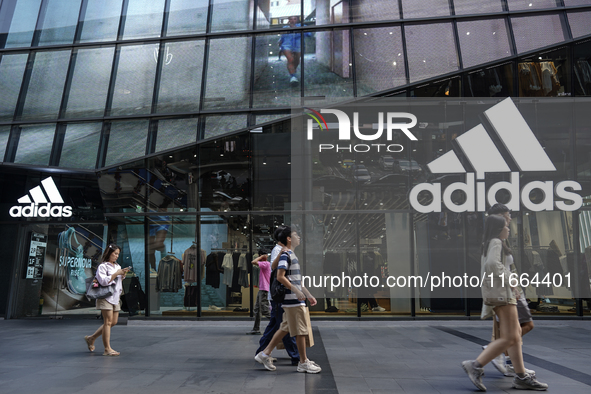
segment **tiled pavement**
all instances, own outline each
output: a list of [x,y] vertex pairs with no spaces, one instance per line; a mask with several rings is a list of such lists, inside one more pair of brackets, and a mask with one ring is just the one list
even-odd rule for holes
[[[490,321],[314,321],[316,345],[309,352],[309,357],[322,366],[323,370],[319,375],[298,374],[283,351],[275,351],[273,355],[279,358],[277,372],[267,371],[253,359],[258,337],[244,335],[253,325],[249,321],[151,321],[133,320],[115,327],[112,332],[112,346],[123,354],[119,357],[102,357],[102,344],[98,344],[96,353],[88,353],[83,337],[92,333],[100,323],[96,320],[0,320],[0,394],[99,393],[242,393],[318,393],[322,394],[393,393],[466,393],[476,391],[459,365],[462,360],[475,357],[490,334]],[[578,320],[536,321],[536,328],[524,338],[524,354],[528,368],[535,370],[540,381],[549,383],[551,392],[589,394],[591,390],[591,322]],[[503,377],[489,364],[483,381],[491,393],[511,392],[511,379]]]

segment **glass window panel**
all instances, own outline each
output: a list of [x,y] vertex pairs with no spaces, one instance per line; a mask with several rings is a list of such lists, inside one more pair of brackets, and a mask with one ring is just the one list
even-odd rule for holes
[[269,133],[251,134],[253,146],[253,157],[252,161],[253,173],[257,175],[253,178],[253,209],[260,210],[289,210],[289,203],[291,200],[291,184],[289,174],[291,174],[291,166],[290,162],[291,154],[291,134],[288,132],[275,132]]
[[567,12],[568,20],[570,25],[573,38],[585,36],[591,34],[591,30],[589,28],[589,22],[591,19],[591,11],[584,12]]
[[33,68],[22,115],[22,119],[30,119],[57,118],[62,98],[64,85],[70,59],[70,50],[64,51],[56,51],[40,52],[36,53],[33,64]]
[[11,128],[11,126],[0,126],[0,161],[4,161],[4,159],[6,148],[10,134]]
[[156,37],[161,37],[164,7],[165,0],[153,0],[149,1],[139,0],[129,0],[125,22],[123,37],[125,39]]
[[[41,0],[31,0],[29,1],[19,0],[16,5],[10,26],[5,46],[6,48],[17,47],[23,47],[30,46],[36,25],[40,7]],[[4,6],[3,10],[10,7]]]
[[367,1],[354,2],[351,9],[352,18],[351,22],[369,22],[383,20],[395,20],[400,19],[399,5],[398,1],[384,0],[365,0]]
[[205,120],[205,124],[204,139],[212,137],[226,134],[233,131],[247,127],[247,115],[225,115],[221,116],[208,116]]
[[405,34],[407,43],[408,59],[411,82],[458,70],[458,61],[452,29],[451,23],[437,23],[437,24],[405,26]]
[[353,97],[352,70],[352,60],[350,50],[350,35],[349,30],[340,30],[336,29],[329,31],[319,31],[312,33],[304,32],[304,51],[303,58],[305,70],[304,75],[304,96],[309,97]]
[[[287,57],[280,48],[279,40],[284,36],[289,34],[276,34],[260,35],[255,37],[255,51],[253,107],[262,107],[290,106],[293,98],[301,96],[300,82],[290,82],[290,75],[287,68],[288,64]],[[294,54],[290,53],[291,59],[294,59]]]
[[553,8],[557,7],[557,0],[507,0],[509,11],[521,10],[542,9]]
[[95,123],[86,123],[68,124],[66,128],[59,166],[62,167],[91,169],[95,168],[102,127],[102,121]]
[[80,11],[81,0],[50,0],[47,5],[44,19],[43,20],[42,29],[40,37],[39,45],[50,45],[69,44],[73,42]]
[[82,28],[80,42],[95,42],[116,40],[117,37],[123,0],[88,0],[87,7]]
[[253,2],[249,0],[212,0],[212,14],[211,31],[214,32],[229,31],[244,30],[248,30],[252,29],[252,14],[251,7]]
[[154,87],[157,55],[159,46],[156,44],[132,46],[124,46],[120,47],[120,51],[118,65],[116,72],[116,78],[111,115],[147,114],[151,112],[151,107]]
[[450,15],[449,0],[423,0],[419,1],[413,0],[402,0],[403,10],[403,19],[429,17]]
[[162,67],[157,109],[158,112],[193,112],[199,109],[201,86],[203,64],[205,41],[200,40],[198,41],[192,41],[170,42],[165,44],[165,51],[162,57],[163,62]]
[[3,55],[0,61],[0,86],[2,86],[2,93],[0,96],[0,120],[12,120],[17,102],[28,56],[27,54],[18,54],[14,55]]
[[458,21],[458,33],[461,47],[461,51],[464,67],[470,67],[475,65],[497,60],[511,55],[509,40],[504,19],[488,19],[490,20]]
[[49,161],[54,138],[56,125],[53,123],[49,124],[25,125],[20,127],[20,136],[14,162],[17,163],[42,165],[46,166],[49,165]]
[[570,6],[587,5],[591,5],[591,0],[564,0],[565,7],[566,6]]
[[541,15],[521,17],[512,17],[511,21],[513,28],[518,53],[520,53],[547,46],[564,41],[564,31],[560,16],[556,15]]
[[361,96],[403,85],[407,83],[405,74],[404,55],[402,40],[401,29],[398,25],[392,27],[365,29],[358,29],[354,30],[355,61],[357,84],[357,95]]
[[164,119],[158,121],[158,126],[156,146],[156,152],[158,152],[180,146],[196,142],[197,138],[198,118],[189,118],[187,119]]
[[559,50],[537,54],[529,58],[519,60],[518,66],[519,74],[519,97],[547,97],[570,96],[571,88],[571,62],[566,49],[559,49]]
[[250,85],[251,45],[251,37],[236,37],[234,38],[212,39],[209,45],[209,56],[207,72],[206,88],[204,108],[242,108],[248,106]]
[[274,121],[278,119],[284,118],[289,116],[289,113],[283,113],[279,114],[256,114],[255,117],[255,124],[261,124]]
[[124,121],[112,122],[110,130],[106,161],[104,166],[109,166],[121,162],[144,156],[146,152],[146,146],[149,124],[149,120],[133,120],[131,121]]
[[115,47],[107,47],[105,48],[79,49],[76,53],[72,81],[70,88],[65,116],[71,118],[89,116],[103,116],[104,112],[113,60],[114,51]]
[[497,12],[503,12],[502,4],[501,0],[491,0],[487,1],[477,0],[453,0],[455,13],[457,15],[475,14]]
[[170,9],[168,19],[168,23],[166,35],[168,36],[204,33],[206,28],[209,0],[171,0],[170,5]]
[[508,63],[497,67],[491,67],[473,72],[467,75],[466,95],[469,97],[507,97],[513,95],[513,78],[512,63]]
[[575,94],[578,96],[591,96],[591,42],[587,40],[587,42],[580,44],[574,46],[575,69],[574,70],[575,74],[574,76]]

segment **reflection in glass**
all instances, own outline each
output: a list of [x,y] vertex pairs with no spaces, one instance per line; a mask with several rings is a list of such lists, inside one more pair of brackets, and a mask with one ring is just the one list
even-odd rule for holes
[[[353,2],[351,9],[352,18],[351,19],[352,22],[366,22],[384,20],[396,20],[400,18],[399,9],[399,5],[397,1],[383,0],[368,0],[370,1]],[[342,2],[344,6],[346,4]]]
[[3,55],[0,60],[0,86],[2,86],[2,93],[0,96],[0,120],[12,120],[14,115],[14,110],[16,106],[28,56],[27,54],[18,54],[14,55]]
[[116,40],[119,26],[122,3],[123,0],[88,0],[87,8],[84,17],[84,21],[82,27],[80,42],[99,41],[105,41]]
[[463,67],[467,68],[476,65],[498,60],[511,55],[509,40],[504,19],[486,19],[488,20],[468,21],[458,21],[457,25],[463,63]]
[[206,117],[205,122],[205,130],[203,138],[205,139],[216,136],[221,135],[247,127],[247,115],[223,115],[221,116],[210,116]]
[[528,1],[520,0],[507,0],[509,11],[523,10],[540,9],[557,8],[557,0],[526,0]]
[[591,18],[591,11],[584,12],[569,12],[567,13],[570,26],[573,38],[581,37],[590,34],[588,27],[589,27],[588,22]]
[[458,61],[451,24],[449,23],[436,23],[427,25],[415,25],[405,26],[405,35],[407,43],[408,58],[410,77],[410,82],[413,82],[449,72],[458,70]]
[[[12,19],[9,23],[8,33],[5,46],[6,48],[30,46],[38,17],[41,0],[37,0],[25,1],[21,0],[16,3],[12,17]],[[6,10],[12,9],[5,4],[4,3],[0,15],[4,19],[9,17],[5,14]]]
[[22,119],[30,119],[57,118],[62,98],[66,75],[70,58],[70,50],[61,51],[39,52],[35,54],[32,73],[26,96],[22,115]]
[[354,40],[356,73],[357,83],[357,95],[361,96],[403,85],[407,83],[405,74],[404,57],[401,34],[401,28],[397,26],[392,27],[368,29],[358,29],[354,30]]
[[281,34],[272,34],[268,35],[260,35],[255,38],[255,57],[253,107],[265,107],[290,106],[294,97],[300,97],[301,94],[299,82],[290,83],[290,76],[287,68],[288,60],[280,48]]
[[564,41],[565,37],[561,19],[558,14],[547,14],[521,17],[511,17],[511,21],[515,38],[516,46],[519,53],[526,52],[534,49],[552,45]]
[[170,112],[195,112],[199,110],[200,96],[205,40],[199,40],[197,41],[190,41],[170,42],[165,44],[164,53],[162,56],[162,67],[160,85],[158,96],[157,112],[163,113]]
[[102,125],[101,121],[96,123],[80,123],[67,125],[59,165],[60,167],[77,168],[91,169],[95,168]]
[[165,0],[152,0],[148,2],[141,0],[128,0],[127,14],[125,19],[125,23],[123,37],[125,39],[141,38],[156,37],[160,37],[162,28],[164,7]]
[[109,166],[121,162],[144,156],[146,152],[146,146],[149,122],[148,120],[133,120],[129,121],[122,121],[112,122],[110,128],[108,148],[105,162],[105,166]]
[[403,10],[403,19],[439,16],[445,16],[450,15],[450,9],[448,0],[425,0],[421,1],[407,0],[402,0]]
[[42,29],[39,44],[40,46],[47,45],[72,44],[78,21],[80,10],[81,0],[48,0],[46,6],[45,15],[42,24]]
[[116,71],[116,76],[111,115],[147,114],[151,112],[158,48],[158,44],[149,44],[151,45],[129,46],[121,46],[119,49],[119,58],[118,67]]
[[211,32],[231,31],[242,30],[248,30],[252,29],[253,12],[252,7],[253,2],[248,0],[213,0],[212,3]]
[[521,59],[518,64],[519,78],[519,93],[520,97],[543,97],[570,96],[571,84],[571,69],[569,57],[566,49],[563,49],[555,51],[542,53],[531,58]]
[[577,96],[591,96],[591,42],[586,42],[574,46],[575,56],[576,61],[575,62],[574,74],[575,82],[575,92]]
[[50,124],[28,125],[20,126],[20,136],[15,158],[14,162],[24,164],[49,165],[49,160],[53,143],[56,125],[52,123]]
[[253,209],[258,210],[288,210],[291,199],[290,181],[291,167],[291,151],[290,147],[291,141],[289,132],[278,132],[274,133],[268,133],[252,134],[253,151],[252,158],[253,173],[255,174],[253,182]]
[[6,148],[10,134],[11,128],[11,126],[0,126],[0,161],[4,161],[5,154]]
[[467,75],[467,90],[466,94],[470,97],[507,97],[513,94],[513,82],[512,63],[507,63],[504,65],[483,69],[472,72]]
[[168,18],[168,22],[166,35],[169,36],[204,33],[206,29],[207,14],[209,1],[207,0],[171,0]]
[[[304,92],[306,97],[353,97],[353,87],[351,71],[352,67],[352,61],[350,53],[350,37],[349,30],[335,30],[329,31],[318,31],[310,34],[311,38],[304,40],[304,65],[305,69]],[[305,38],[310,33],[304,33]]]
[[563,0],[566,7],[570,6],[585,5],[591,5],[591,1],[589,0]]
[[158,121],[158,126],[156,146],[155,152],[157,152],[192,143],[196,142],[197,136],[198,118],[189,118],[187,119],[163,119]]
[[503,9],[501,0],[491,0],[487,1],[475,0],[453,0],[455,15],[477,14],[482,13],[503,12]]
[[244,211],[250,209],[251,180],[248,161],[250,149],[248,135],[239,135],[230,137],[221,138],[199,146],[200,175],[198,180],[200,187],[200,206],[202,211],[216,211],[220,212],[237,211]]
[[243,108],[248,106],[248,93],[250,89],[251,37],[235,37],[231,38],[214,39],[210,40],[209,51],[204,108]]
[[102,116],[104,113],[113,61],[114,47],[107,47],[103,48],[79,49],[74,53],[73,62],[74,71],[66,105],[66,112],[65,117],[71,118],[89,116]]
[[259,125],[265,123],[274,121],[278,119],[284,118],[289,116],[289,113],[280,113],[278,114],[256,114],[255,117],[255,124]]

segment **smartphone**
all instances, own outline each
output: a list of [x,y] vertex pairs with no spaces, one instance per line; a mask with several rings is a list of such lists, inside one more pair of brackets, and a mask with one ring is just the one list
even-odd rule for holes
[[127,268],[126,266],[126,269],[131,271],[133,268],[132,266],[128,266]]

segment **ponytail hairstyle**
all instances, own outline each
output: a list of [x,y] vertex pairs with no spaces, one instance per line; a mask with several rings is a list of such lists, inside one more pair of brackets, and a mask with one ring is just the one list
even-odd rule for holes
[[101,263],[104,262],[108,262],[111,255],[118,249],[121,254],[121,249],[118,245],[114,244],[109,244],[103,253]]

